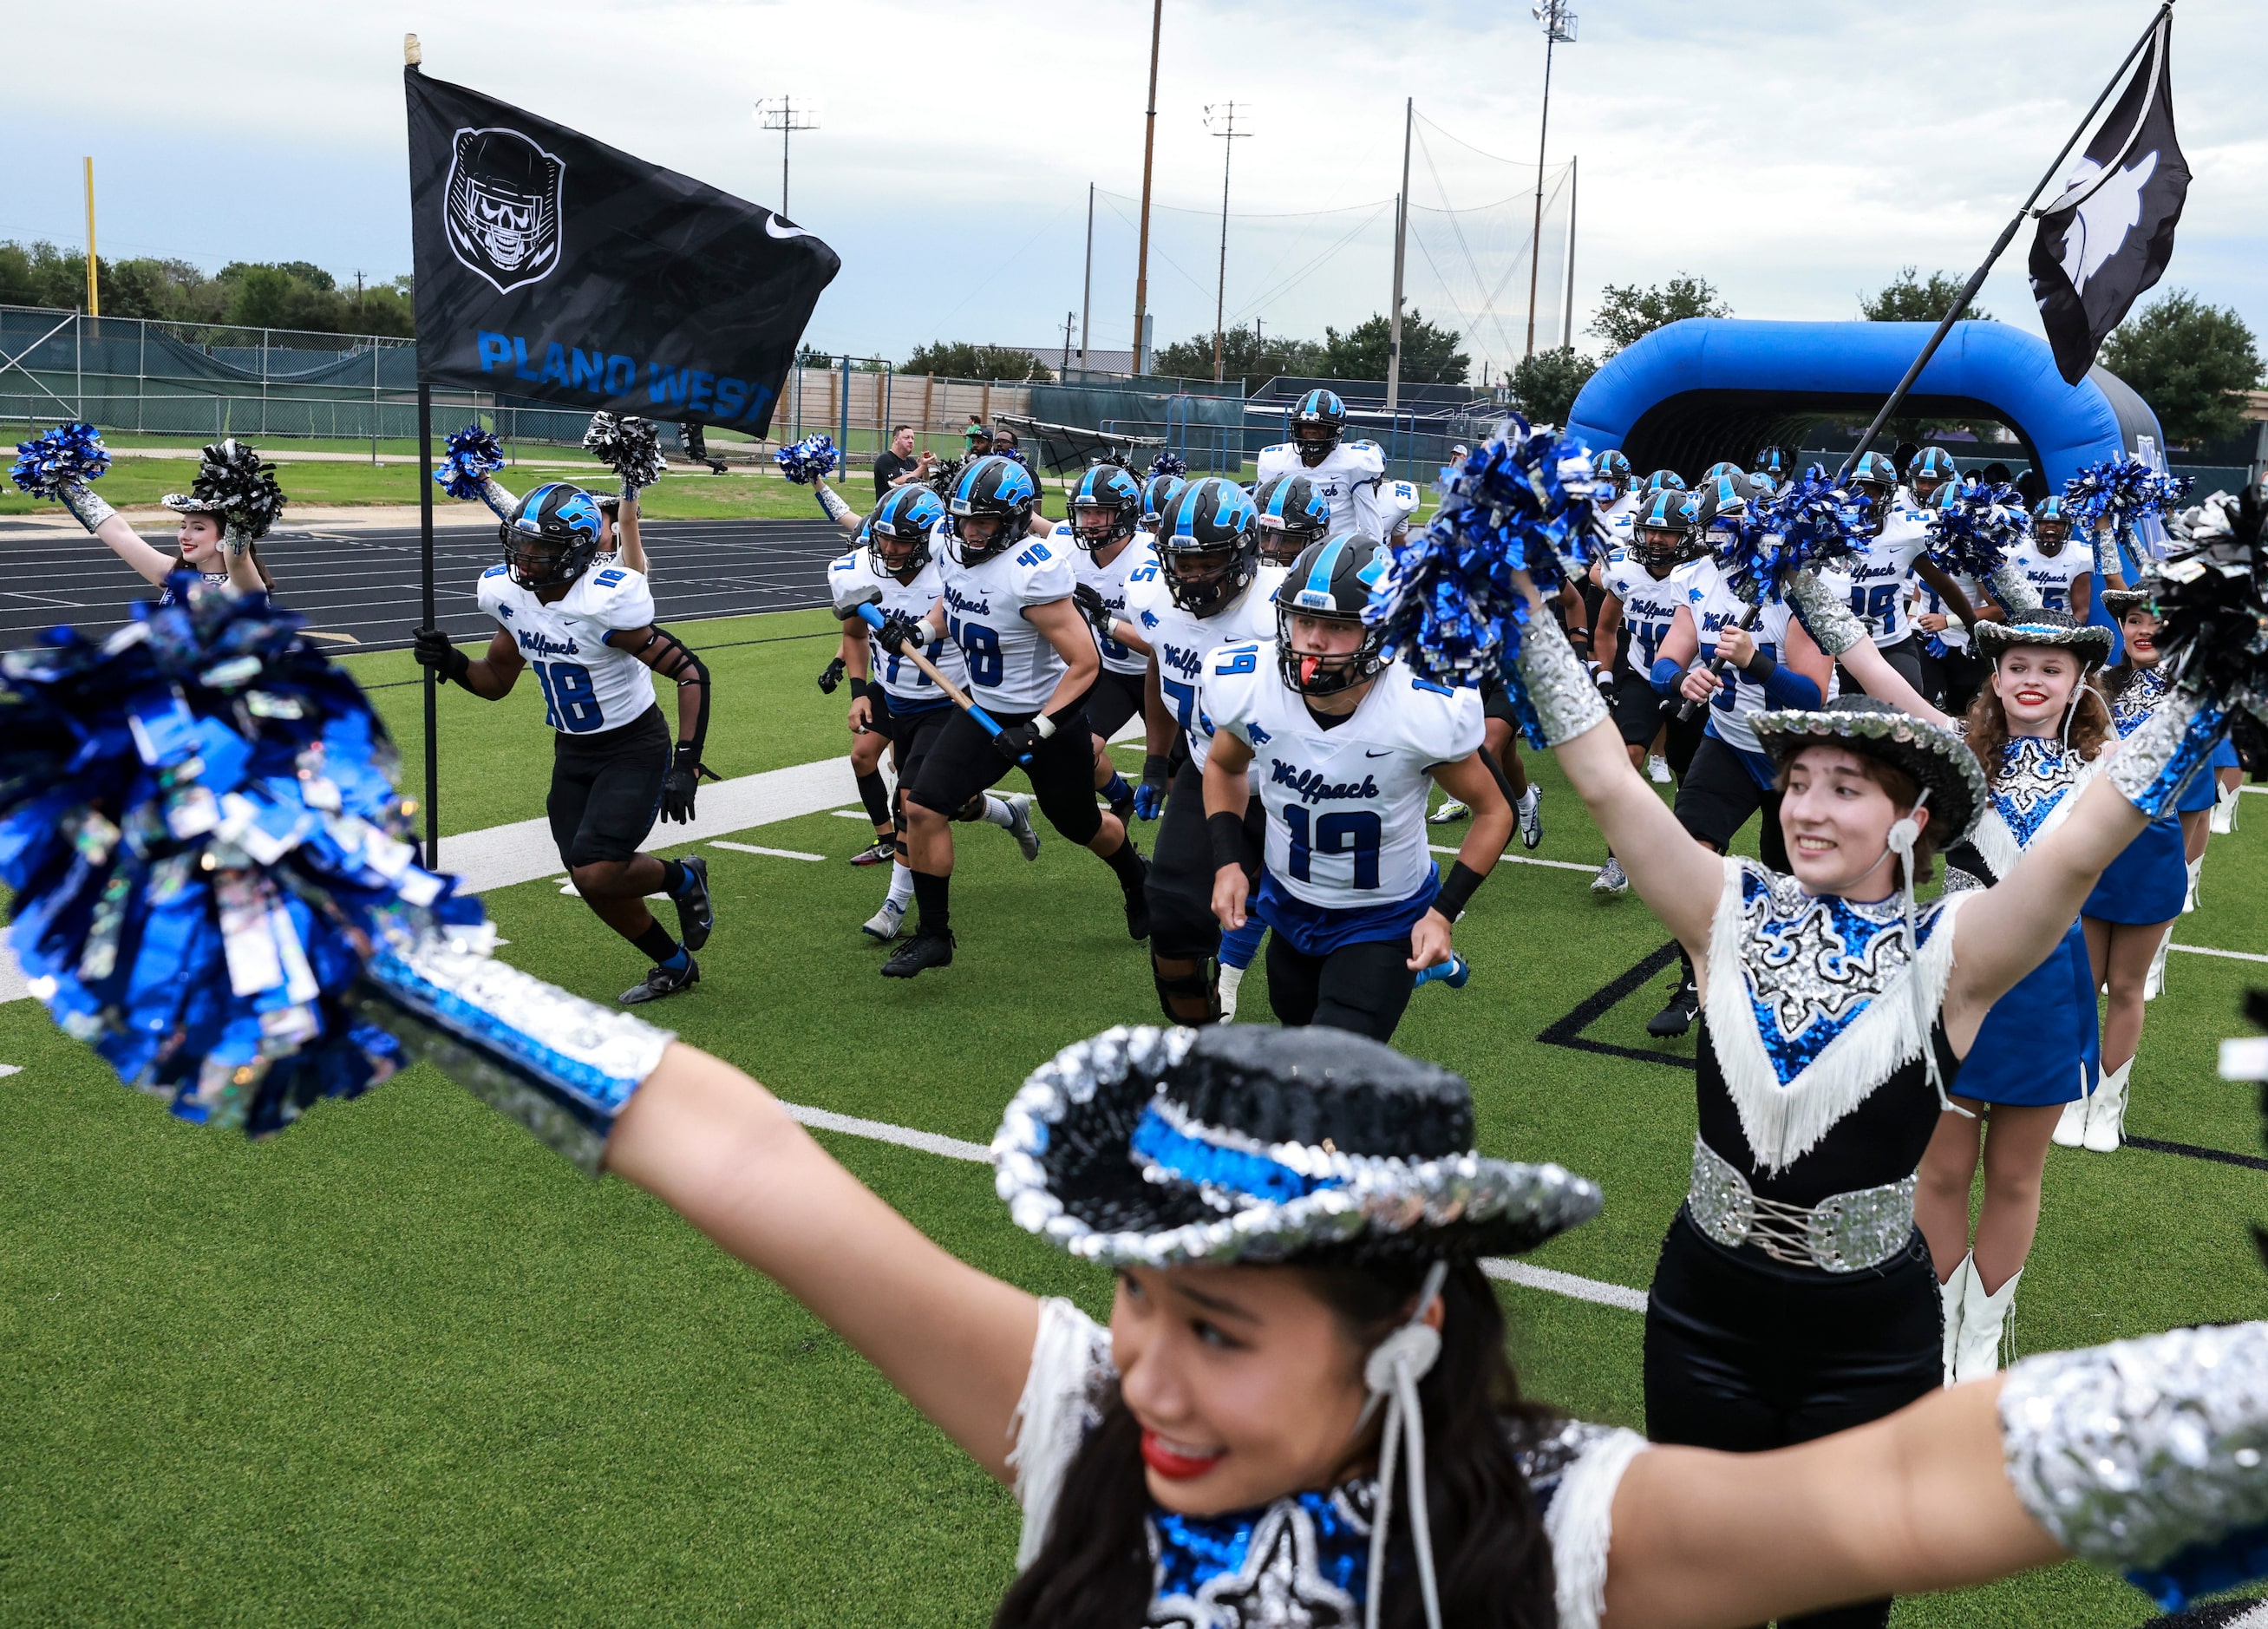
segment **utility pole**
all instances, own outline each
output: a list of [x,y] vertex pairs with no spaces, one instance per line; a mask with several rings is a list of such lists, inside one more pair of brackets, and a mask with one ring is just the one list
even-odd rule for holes
[[1067,311],[1064,329],[1064,336],[1062,357],[1062,372],[1069,371],[1071,350],[1071,335],[1077,313]]
[[1079,365],[1082,371],[1087,367],[1088,323],[1091,306],[1095,185],[1091,181],[1089,190],[1085,274],[1082,300],[1079,316]]
[[96,240],[96,220],[92,165],[92,157],[88,156],[83,159],[87,226],[86,273],[86,295],[87,314],[92,317],[99,318],[99,269]]
[[1566,274],[1563,316],[1562,349],[1572,349],[1572,305],[1575,290],[1574,263],[1578,169],[1579,158],[1570,157],[1570,195],[1567,235],[1565,247]]
[[1411,140],[1414,125],[1414,98],[1405,99],[1405,141],[1401,189],[1395,200],[1395,227],[1386,403],[1386,410],[1391,415],[1398,406],[1404,282],[1404,262]]
[[1557,43],[1575,41],[1577,18],[1566,0],[1537,0],[1532,9],[1533,17],[1544,27],[1547,36],[1547,55],[1539,133],[1538,173],[1535,191],[1534,225],[1530,246],[1531,283],[1525,355],[1533,356],[1535,346],[1535,311],[1540,270],[1540,236],[1551,67]]
[[762,129],[777,129],[782,133],[782,193],[778,213],[783,218],[788,217],[790,140],[792,132],[820,129],[820,108],[814,101],[797,105],[791,94],[761,100],[756,106],[755,114]]
[[1252,133],[1234,128],[1240,107],[1233,100],[1204,107],[1204,121],[1212,136],[1224,140],[1224,183],[1215,329],[1214,380],[1217,384],[1224,380],[1224,329],[1226,260],[1227,241],[1230,166],[1233,139],[1248,138]]
[[1154,133],[1163,0],[1153,0],[1153,22],[1145,120],[1143,181],[1138,234],[1138,267],[1132,347],[1132,372],[1137,374],[1145,372],[1148,359],[1144,342],[1146,313],[1146,274],[1152,185]]

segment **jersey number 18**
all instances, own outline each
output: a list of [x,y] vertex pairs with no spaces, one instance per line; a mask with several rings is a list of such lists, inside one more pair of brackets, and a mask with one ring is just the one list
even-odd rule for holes
[[555,730],[585,733],[603,727],[604,719],[587,667],[569,662],[531,663],[545,697],[548,724]]

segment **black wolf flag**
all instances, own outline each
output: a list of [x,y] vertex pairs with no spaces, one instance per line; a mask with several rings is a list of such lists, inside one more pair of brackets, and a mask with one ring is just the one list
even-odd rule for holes
[[2140,67],[2068,179],[2064,194],[2043,209],[2029,264],[2030,280],[2059,371],[2073,385],[2087,374],[2104,339],[2143,292],[2156,284],[2169,262],[2191,175],[2176,138],[2170,83],[2170,18],[2161,17]]
[[806,321],[841,262],[822,240],[770,211],[469,90],[435,80],[406,70],[419,379],[593,409],[726,426],[763,435]]

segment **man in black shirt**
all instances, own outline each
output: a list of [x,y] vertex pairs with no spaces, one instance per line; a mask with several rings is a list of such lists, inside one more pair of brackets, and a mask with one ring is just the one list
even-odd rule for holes
[[901,424],[894,427],[890,446],[878,455],[873,465],[874,492],[878,501],[893,489],[921,477],[932,461],[929,454],[914,455],[915,436],[909,425]]

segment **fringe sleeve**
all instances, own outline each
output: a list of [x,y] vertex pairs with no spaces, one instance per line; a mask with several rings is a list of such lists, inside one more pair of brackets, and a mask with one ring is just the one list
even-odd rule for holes
[[1552,1552],[1558,1629],[1599,1629],[1612,1538],[1611,1516],[1614,1496],[1629,1463],[1649,1446],[1645,1438],[1628,1429],[1598,1433],[1561,1474],[1544,1515],[1545,1530]]
[[1010,1426],[1016,1443],[1007,1458],[1015,1473],[1014,1492],[1024,1518],[1016,1560],[1019,1572],[1031,1564],[1043,1548],[1053,1511],[1066,1471],[1087,1432],[1101,1419],[1100,1397],[1112,1376],[1108,1332],[1066,1300],[1049,1297],[1042,1301],[1039,1325],[1026,1385]]

